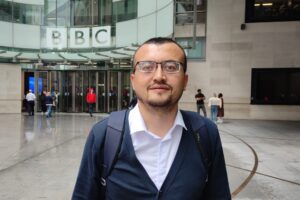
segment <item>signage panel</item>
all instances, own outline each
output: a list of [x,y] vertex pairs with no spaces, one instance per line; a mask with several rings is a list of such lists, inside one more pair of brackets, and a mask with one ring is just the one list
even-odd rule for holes
[[54,49],[60,49],[67,48],[67,29],[65,28],[47,28],[46,35],[47,44],[47,48]]
[[[51,28],[53,27],[46,28],[46,48],[53,49],[77,48],[89,48],[93,47],[97,48],[110,47],[111,45],[111,26],[102,26],[104,27],[81,28]],[[93,34],[90,34],[90,30],[91,32]]]
[[89,37],[90,29],[88,28],[70,28],[70,36],[69,47],[72,48],[89,48],[90,46],[90,42]]
[[111,44],[111,31],[110,26],[105,26],[101,27],[93,27],[92,30],[93,35],[92,44],[93,47],[109,47]]

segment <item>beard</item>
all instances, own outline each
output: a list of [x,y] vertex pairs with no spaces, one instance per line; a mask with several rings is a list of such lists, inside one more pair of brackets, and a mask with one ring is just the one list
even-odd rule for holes
[[153,98],[152,98],[148,96],[146,97],[148,98],[144,99],[141,97],[137,95],[138,100],[143,104],[153,108],[155,109],[159,109],[168,110],[176,106],[177,106],[179,100],[182,95],[181,93],[175,100],[171,95],[166,97],[165,97],[161,99],[157,97]]
[[152,107],[160,108],[172,106],[171,105],[175,103],[172,103],[172,101],[171,97],[168,97],[167,99],[163,101],[159,101],[151,100],[151,99],[147,101],[148,105],[150,105]]
[[[156,109],[165,110],[174,109],[172,108],[177,107],[178,102],[181,97],[183,93],[183,91],[179,92],[180,91],[174,91],[172,86],[168,84],[163,80],[159,81],[156,81],[152,84],[147,87],[147,94],[140,94],[136,93],[137,98],[139,101],[141,103],[148,107]],[[166,90],[161,92],[155,91],[155,89],[159,89]]]

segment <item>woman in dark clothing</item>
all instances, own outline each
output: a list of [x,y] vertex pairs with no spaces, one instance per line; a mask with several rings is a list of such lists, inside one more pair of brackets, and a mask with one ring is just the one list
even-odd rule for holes
[[218,107],[218,114],[217,112],[218,121],[219,123],[223,123],[224,111],[224,104],[223,95],[224,94],[220,93],[219,92],[218,97],[221,101],[221,107]]
[[46,92],[47,91],[43,91],[41,94],[40,99],[40,104],[41,110],[43,114],[47,111],[47,107],[45,102]]

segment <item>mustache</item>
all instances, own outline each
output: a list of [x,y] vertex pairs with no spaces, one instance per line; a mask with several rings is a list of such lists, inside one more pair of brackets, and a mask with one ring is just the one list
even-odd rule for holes
[[146,88],[149,89],[159,89],[157,88],[162,89],[172,89],[172,86],[169,85],[165,83],[155,83],[150,85]]

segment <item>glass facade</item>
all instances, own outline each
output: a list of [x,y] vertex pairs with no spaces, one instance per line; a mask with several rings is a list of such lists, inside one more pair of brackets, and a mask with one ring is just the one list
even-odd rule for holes
[[6,21],[11,22],[12,20],[12,2],[4,0],[0,0],[0,20],[2,21]]
[[59,0],[61,1],[55,0],[46,0],[44,6],[44,10],[45,10],[43,14],[44,16],[44,25],[47,26],[70,26],[70,0]]
[[117,22],[133,19],[137,18],[137,0],[122,0],[118,1],[104,0],[45,0],[43,5],[38,5],[19,3],[4,0],[0,0],[0,21],[5,21],[24,24],[48,26],[70,27],[99,26],[111,25],[113,28]]
[[43,6],[39,5],[35,5],[18,3],[13,2],[4,0],[0,0],[0,20],[3,21],[18,23],[23,24],[40,25],[42,24]]
[[[33,88],[38,95],[44,90],[51,91],[58,91],[60,95],[56,110],[66,112],[83,112],[87,110],[85,100],[86,88],[93,87],[98,95],[95,112],[109,112],[127,107],[133,93],[130,83],[131,58],[136,46],[151,37],[158,36],[171,36],[174,32],[174,7],[175,1],[169,0],[144,1],[132,0],[50,0],[38,1],[42,5],[20,3],[0,0],[0,21],[7,21],[11,23],[3,23],[4,35],[7,35],[6,43],[2,42],[2,48],[10,48],[1,54],[2,61],[18,63],[33,63],[22,67],[24,77],[34,77]],[[186,1],[177,5],[178,13],[194,17],[194,8],[197,9],[197,23],[205,22],[206,18],[200,16],[205,13],[206,1],[197,0],[197,4],[190,4],[195,1]],[[192,38],[181,38],[177,40],[188,48],[187,52],[188,58],[200,59],[204,57],[205,37],[196,39],[196,45],[192,48],[193,42]],[[28,91],[28,83],[23,81],[24,91]],[[127,43],[117,43],[117,39],[125,41]],[[138,1],[143,4],[138,6]],[[151,4],[151,9],[147,6]]]

